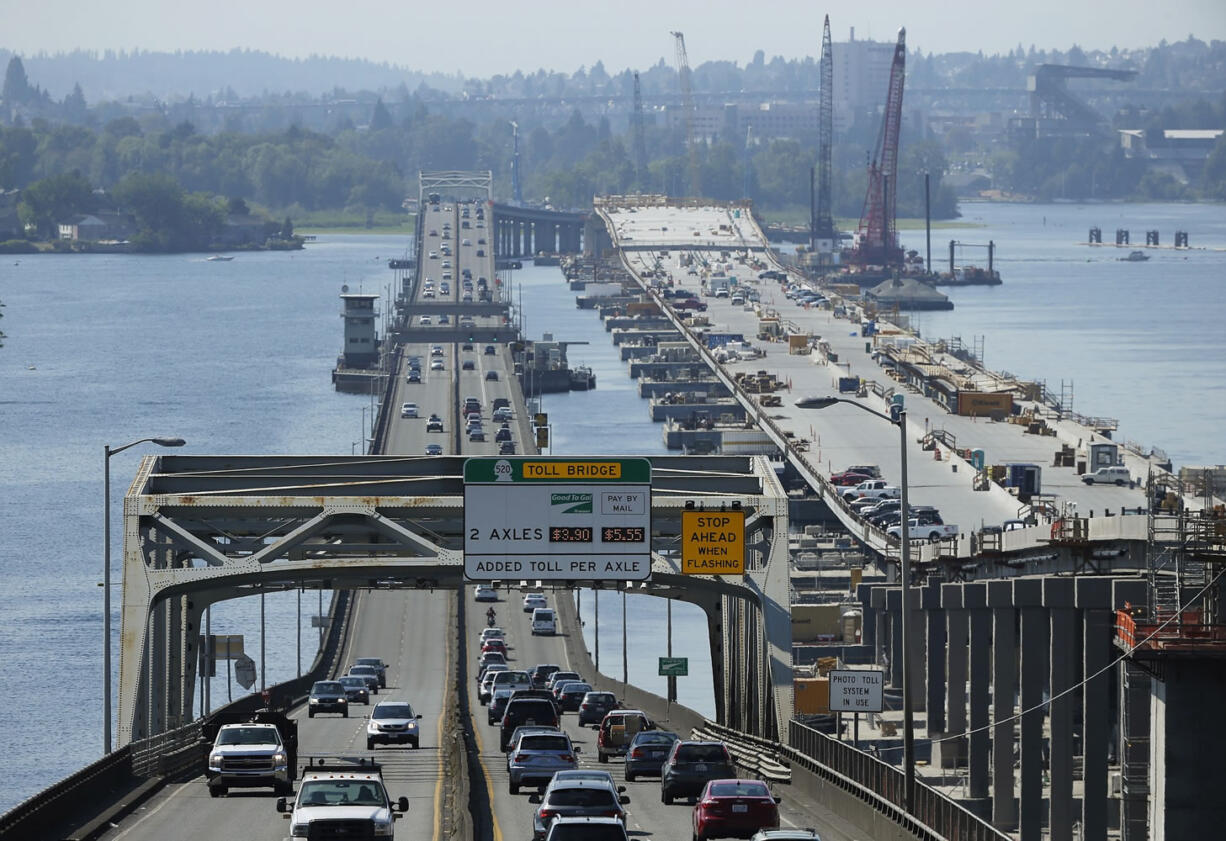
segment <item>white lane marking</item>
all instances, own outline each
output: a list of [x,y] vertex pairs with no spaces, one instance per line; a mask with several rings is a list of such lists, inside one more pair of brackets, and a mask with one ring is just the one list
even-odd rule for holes
[[178,788],[173,792],[154,808],[143,810],[144,814],[129,826],[121,829],[117,835],[111,836],[115,839],[123,838],[129,835],[138,827],[161,811],[177,797],[188,789],[188,786],[193,785],[193,781],[188,783],[178,784]]

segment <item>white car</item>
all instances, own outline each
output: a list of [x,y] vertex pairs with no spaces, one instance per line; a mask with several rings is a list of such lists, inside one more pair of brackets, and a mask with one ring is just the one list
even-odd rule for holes
[[431,363],[430,368],[433,371],[441,371],[445,370],[444,362],[440,359],[435,358]]
[[498,593],[492,586],[484,584],[480,584],[475,587],[474,596],[475,600],[479,602],[498,602]]
[[432,324],[432,317],[428,315],[420,316],[420,325],[425,326]]
[[376,744],[397,744],[406,743],[415,749],[419,747],[419,727],[418,722],[422,716],[415,713],[408,701],[396,700],[388,700],[376,705],[367,722],[366,733],[367,750],[373,750]]
[[401,414],[401,418],[418,418],[418,407],[416,403],[408,402],[402,403]]
[[546,598],[543,593],[528,593],[523,597],[522,608],[525,613],[530,613],[539,608],[546,608],[548,607]]
[[482,642],[492,637],[505,638],[505,630],[499,627],[487,627],[482,630],[480,638]]
[[340,821],[365,837],[393,838],[394,824],[409,807],[407,797],[400,797],[394,804],[389,798],[378,766],[367,762],[361,766],[352,760],[330,758],[327,762],[315,762],[303,769],[303,775],[296,800],[291,807],[285,797],[277,798],[276,809],[290,819],[290,838],[312,838],[311,824],[316,821],[329,824]]

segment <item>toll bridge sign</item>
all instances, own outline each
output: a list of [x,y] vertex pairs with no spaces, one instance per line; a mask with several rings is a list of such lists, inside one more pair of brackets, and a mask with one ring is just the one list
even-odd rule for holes
[[698,575],[743,575],[745,571],[745,515],[743,511],[700,511],[684,510],[682,514],[682,573]]
[[572,580],[648,580],[651,572],[651,462],[642,458],[557,458],[529,456],[517,458],[469,458],[465,463],[464,509],[465,573],[469,580],[527,579]]

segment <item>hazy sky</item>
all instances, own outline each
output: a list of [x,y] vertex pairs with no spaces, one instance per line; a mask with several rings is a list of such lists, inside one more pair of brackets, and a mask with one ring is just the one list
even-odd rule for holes
[[937,52],[964,51],[1005,52],[1019,45],[1066,49],[1076,43],[1084,48],[1153,46],[1161,40],[1179,41],[1191,34],[1203,40],[1226,40],[1226,0],[887,0],[829,5],[793,0],[622,0],[602,3],[589,0],[347,0],[209,0],[201,2],[166,0],[0,0],[0,46],[26,54],[77,48],[170,50],[252,48],[296,58],[316,54],[366,58],[426,71],[456,72],[479,77],[541,67],[569,72],[602,59],[608,71],[647,67],[663,57],[671,64],[674,50],[669,29],[684,31],[691,65],[718,59],[748,62],[756,49],[790,58],[819,54],[823,14],[830,13],[835,42],[846,40],[852,26],[858,39],[895,40],[899,26],[906,26],[909,46]]

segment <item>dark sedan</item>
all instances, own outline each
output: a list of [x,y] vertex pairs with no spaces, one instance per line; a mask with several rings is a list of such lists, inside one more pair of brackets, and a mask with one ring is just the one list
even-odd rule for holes
[[641,731],[634,737],[629,746],[625,761],[624,772],[626,781],[631,782],[641,775],[659,776],[673,744],[679,740],[679,735],[665,731]]
[[607,692],[588,692],[581,701],[578,711],[580,725],[586,725],[599,724],[604,718],[607,713],[619,708],[619,704],[614,694]]

